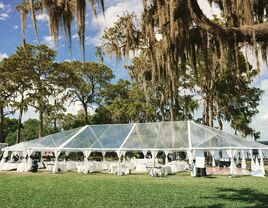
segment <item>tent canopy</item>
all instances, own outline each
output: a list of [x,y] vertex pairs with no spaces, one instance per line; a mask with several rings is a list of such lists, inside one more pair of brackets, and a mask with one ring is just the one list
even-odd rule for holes
[[88,150],[93,151],[145,151],[156,150],[160,151],[173,150],[191,150],[236,149],[268,149],[267,146],[238,136],[230,134],[220,130],[195,123],[191,121],[175,121],[173,122],[137,123],[125,124],[88,125],[83,127],[61,132],[30,141],[24,142],[8,147],[4,148],[4,150],[13,151],[24,151],[28,149],[39,151],[84,151]]

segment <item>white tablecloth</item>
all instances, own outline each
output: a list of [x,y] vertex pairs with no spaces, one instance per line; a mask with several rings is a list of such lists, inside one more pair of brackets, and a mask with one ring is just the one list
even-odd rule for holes
[[20,163],[11,163],[7,162],[6,164],[5,162],[2,168],[2,170],[6,171],[11,170],[16,170],[18,167]]

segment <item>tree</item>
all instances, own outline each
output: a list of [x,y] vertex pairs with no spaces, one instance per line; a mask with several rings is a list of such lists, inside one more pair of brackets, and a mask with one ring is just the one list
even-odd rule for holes
[[186,90],[191,91],[194,86],[194,82],[193,78],[189,72],[180,74],[180,78],[177,79],[175,92],[174,94],[171,87],[171,83],[166,80],[160,80],[156,82],[153,81],[151,71],[152,66],[146,54],[142,50],[139,57],[134,57],[131,64],[126,66],[132,80],[140,89],[144,94],[146,103],[153,103],[156,108],[160,113],[161,119],[162,121],[169,120],[173,121],[176,120],[192,119],[192,113],[198,106],[197,102],[193,99],[193,95],[184,93]]
[[[99,104],[99,97],[103,89],[110,81],[113,77],[112,70],[103,64],[100,64],[92,62],[87,62],[83,63],[76,61],[72,62],[64,62],[59,64],[58,69],[62,77],[62,85],[65,86],[68,91],[68,94],[71,99],[71,103],[80,102],[83,108],[85,124],[89,124],[88,113],[88,107],[93,107]],[[68,81],[66,84],[66,79]]]
[[[38,133],[39,125],[39,121],[35,119],[28,119],[28,120],[24,122],[21,126],[22,126],[21,131],[21,141],[27,141],[35,139],[39,137],[39,131]],[[15,119],[11,119],[7,118],[6,121],[6,126],[12,126],[12,128],[8,128],[6,129],[11,129],[7,131],[6,138],[8,144],[11,145],[15,144],[16,143],[17,127],[17,120]]]
[[138,86],[132,84],[126,80],[120,80],[115,84],[110,84],[104,89],[102,94],[103,98],[102,108],[96,110],[97,116],[94,117],[99,117],[98,113],[107,112],[106,117],[109,115],[108,121],[112,121],[114,123],[144,122],[155,121],[156,119],[156,109],[153,103],[147,102],[145,97],[143,93]]
[[44,113],[44,122],[47,129],[51,129],[51,132],[49,132],[50,134],[58,132],[62,130],[62,123],[65,116],[64,112],[66,112],[66,108],[64,108],[63,103],[63,102],[58,99],[55,98],[53,106],[52,104],[50,104],[48,105],[45,112]]
[[[267,51],[268,27],[266,15],[267,14],[268,2],[263,0],[228,1],[224,0],[208,0],[209,3],[213,3],[217,5],[221,11],[222,17],[219,22],[208,19],[200,8],[197,0],[169,0],[165,1],[153,0],[145,0],[143,12],[140,27],[136,25],[132,15],[126,15],[120,19],[122,24],[118,24],[115,30],[108,34],[106,39],[115,43],[106,48],[113,53],[119,58],[126,56],[132,51],[143,49],[152,64],[151,70],[151,79],[154,86],[165,83],[164,87],[168,96],[168,102],[170,106],[170,119],[174,121],[174,103],[176,102],[178,93],[178,80],[187,70],[190,65],[193,68],[195,77],[204,76],[198,67],[199,63],[203,62],[207,70],[212,69],[209,66],[209,53],[212,53],[216,60],[219,60],[219,68],[223,71],[228,67],[228,63],[233,63],[233,69],[237,75],[241,73],[239,69],[239,50],[246,48],[243,46],[248,45],[252,47],[258,61],[260,51],[264,60],[266,60]],[[63,26],[67,38],[71,39],[71,24],[75,15],[77,22],[77,30],[84,55],[86,0],[78,1],[73,0],[69,1],[59,1],[31,0],[29,1],[23,1],[17,8],[21,16],[22,22],[23,33],[25,33],[25,24],[27,13],[31,12],[34,25],[36,30],[35,11],[43,9],[48,11],[50,23],[51,32],[55,40],[57,39],[59,26]],[[90,1],[93,13],[96,15],[96,1]],[[210,104],[210,119],[209,123],[212,125],[213,110]],[[104,10],[104,1],[100,0],[102,9]],[[200,61],[199,54],[204,54],[204,55]],[[212,102],[211,98],[207,103]],[[211,80],[215,79],[212,75]],[[207,74],[213,74],[213,71]]]
[[83,112],[79,112],[77,113],[79,114],[75,115],[69,113],[64,116],[62,122],[62,128],[65,130],[73,129],[79,127],[83,126],[85,125],[84,118],[84,114]]
[[[219,57],[223,68],[229,55],[234,63],[238,62],[237,53],[240,45],[247,44],[253,46],[257,57],[259,51],[262,51],[265,58],[268,33],[268,24],[265,15],[267,13],[268,1],[253,0],[237,1],[215,0],[207,0],[210,4],[214,3],[219,7],[222,13],[222,20],[223,24],[211,20],[206,17],[200,7],[197,0],[169,0],[165,1],[153,0],[151,1],[145,0],[140,29],[135,26],[134,22],[127,18],[123,23],[120,37],[125,37],[125,43],[118,47],[125,46],[116,52],[117,55],[126,55],[131,51],[144,46],[148,48],[147,52],[152,64],[152,68],[153,78],[157,80],[163,78],[169,80],[172,84],[173,91],[176,87],[175,84],[178,69],[184,71],[189,56],[192,60],[193,65],[196,71],[197,54],[203,53],[207,55],[208,49],[213,48],[213,53]],[[59,0],[53,1],[37,0],[23,1],[16,7],[21,17],[23,37],[25,41],[25,27],[27,14],[31,13],[34,27],[37,34],[35,11],[41,10],[48,11],[50,31],[56,42],[59,32],[59,27],[63,27],[66,36],[71,42],[71,27],[74,16],[76,16],[77,26],[77,31],[83,53],[85,49],[85,32],[86,0],[74,1],[76,0],[66,1]],[[91,7],[94,15],[96,15],[96,4],[99,2],[104,13],[104,0],[90,1]],[[211,39],[215,40],[218,43],[213,45],[208,44]],[[160,40],[155,37],[161,37]],[[207,63],[206,59],[203,60]]]
[[44,134],[44,126],[43,119],[44,113],[48,104],[48,100],[50,96],[55,95],[56,88],[55,85],[55,65],[54,61],[56,54],[56,52],[50,49],[44,45],[36,46],[30,45],[26,45],[22,47],[18,47],[15,55],[16,62],[13,63],[19,66],[14,66],[19,71],[23,70],[27,79],[27,83],[31,89],[27,91],[28,99],[28,104],[33,107],[38,111],[39,115],[39,135],[41,138]]
[[16,52],[8,58],[4,59],[2,67],[6,70],[10,72],[6,75],[5,75],[14,89],[12,95],[13,99],[11,100],[10,105],[14,110],[15,111],[19,110],[19,113],[17,127],[16,144],[20,142],[21,132],[21,126],[23,113],[27,110],[30,98],[28,92],[31,90],[32,86],[31,78],[29,75],[29,66],[27,62],[29,60],[26,60],[24,54],[22,57],[23,52],[21,52],[21,48],[18,48],[18,51]]
[[3,65],[3,62],[0,62],[0,143],[4,143],[5,142],[4,127],[4,120],[7,115],[11,113],[13,113],[13,111],[5,112],[4,109],[10,105],[12,98],[12,96],[16,90],[9,77],[12,76],[12,71],[7,70]]
[[[12,119],[8,117],[6,119],[5,117],[4,124],[4,136],[5,142],[9,144],[10,146],[10,144],[14,144],[16,141],[16,136],[17,124],[18,120],[13,118]],[[12,140],[10,140],[10,135],[14,134],[12,135],[14,135],[14,139]]]
[[95,111],[95,112],[92,117],[92,123],[95,124],[112,124],[113,122],[111,113],[107,107],[108,106],[99,106]]
[[197,76],[196,81],[199,91],[204,103],[203,114],[203,124],[213,127],[214,125],[214,120],[217,120],[219,129],[223,129],[223,120],[230,122],[231,127],[245,136],[249,134],[253,135],[254,131],[253,129],[249,127],[252,117],[258,113],[257,107],[261,98],[262,90],[250,86],[253,78],[257,75],[257,71],[252,68],[246,61],[242,53],[239,53],[239,74],[234,68],[232,62],[228,62],[227,68],[221,69],[219,60],[210,52],[207,57],[210,64],[205,66],[201,61],[198,65],[199,69],[199,76]]

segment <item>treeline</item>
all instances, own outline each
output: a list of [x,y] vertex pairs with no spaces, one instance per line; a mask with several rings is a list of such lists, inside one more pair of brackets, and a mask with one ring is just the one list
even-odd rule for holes
[[[57,63],[55,62],[56,52],[44,45],[37,46],[29,45],[22,47],[18,47],[16,52],[8,58],[4,59],[0,64],[0,142],[16,143],[63,130],[66,130],[87,124],[142,122],[158,120],[158,114],[154,103],[148,103],[138,85],[126,80],[120,80],[116,83],[112,85],[111,81],[114,77],[111,69],[101,63],[87,62],[83,63],[78,61]],[[22,124],[23,116],[29,107],[33,107],[38,115],[38,121],[30,119]],[[66,114],[66,106],[73,103],[80,103],[82,111],[78,115]],[[18,119],[9,119],[8,115],[18,113]],[[96,112],[93,116],[88,113],[90,108]],[[32,132],[28,129],[32,128]]]
[[[60,131],[74,128],[88,124],[118,123],[162,121],[167,121],[193,119],[206,125],[216,125],[212,122],[218,120],[218,127],[222,129],[222,120],[230,122],[231,127],[245,136],[249,134],[256,134],[255,130],[249,127],[252,117],[258,112],[257,108],[262,92],[259,88],[250,87],[253,77],[258,73],[247,66],[242,54],[240,54],[240,60],[241,76],[234,76],[232,70],[220,71],[213,68],[213,59],[209,56],[213,70],[208,70],[207,66],[200,65],[198,77],[192,67],[186,68],[184,73],[180,73],[174,87],[168,80],[153,80],[151,76],[151,62],[144,52],[133,59],[130,65],[125,66],[132,80],[120,80],[116,83],[112,83],[114,76],[111,69],[102,63],[103,55],[102,48],[97,48],[97,54],[100,59],[100,63],[90,62],[82,62],[76,61],[59,63],[55,62],[56,52],[44,45],[37,46],[29,45],[18,47],[15,53],[0,63],[0,142],[7,142],[11,144],[32,139]],[[79,102],[82,110],[76,115],[66,114],[66,105]],[[31,105],[38,114],[38,120],[30,119],[22,123],[23,116]],[[203,114],[199,116],[193,113],[203,104]],[[18,114],[17,119],[10,119],[8,115],[16,113]],[[90,107],[95,113],[90,114]]]

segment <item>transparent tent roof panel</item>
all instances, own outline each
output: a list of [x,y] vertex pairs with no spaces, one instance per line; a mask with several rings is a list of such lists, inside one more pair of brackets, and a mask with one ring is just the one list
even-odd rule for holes
[[188,145],[187,122],[166,122],[160,123],[140,123],[135,125],[134,129],[125,143],[121,149],[131,149],[135,150],[144,149],[177,149],[188,148],[189,144]]
[[93,149],[96,148],[100,148],[99,145],[100,143],[102,149],[103,148],[112,149],[116,149],[120,147],[123,143],[127,137],[131,130],[134,124],[124,124],[120,125],[112,125],[108,126],[105,131],[101,134],[100,134],[98,138],[99,144],[97,143],[96,143],[89,147]]
[[63,148],[71,148],[69,149],[76,148],[74,149],[81,148],[89,148],[95,141],[96,143],[97,138],[93,131],[92,130],[88,125],[86,128],[77,135],[69,142],[65,145],[64,144]]
[[[25,142],[8,147],[7,149],[19,149],[19,150],[28,148],[47,149],[59,148],[63,150],[68,149],[78,150],[86,149],[99,150],[103,149],[124,150],[145,150],[156,149],[160,150],[177,149],[187,149],[191,148],[196,149],[229,148],[237,148],[241,147],[250,149],[257,148],[267,148],[267,146],[256,142],[247,140],[235,135],[230,134],[217,129],[190,122],[190,129],[188,128],[188,121],[177,121],[175,122],[163,122],[147,123],[123,124],[88,125],[88,126],[61,132],[30,141]],[[191,140],[191,145],[189,142],[189,137]],[[191,135],[188,135],[189,130]]]

